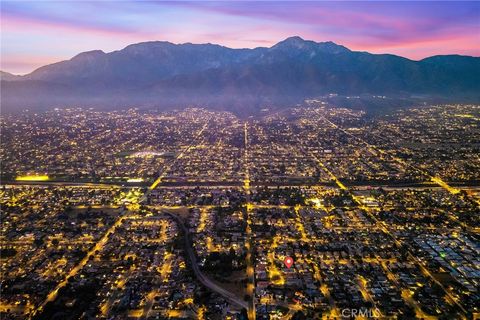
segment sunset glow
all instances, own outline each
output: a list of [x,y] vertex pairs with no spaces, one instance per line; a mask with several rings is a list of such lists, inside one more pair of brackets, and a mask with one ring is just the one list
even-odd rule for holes
[[319,2],[153,2],[146,1],[88,2],[71,1],[67,2],[31,2],[3,1],[1,11],[2,29],[1,70],[19,74],[27,73],[43,65],[67,59],[83,51],[98,49],[108,52],[121,49],[132,43],[155,40],[164,40],[176,43],[216,43],[234,48],[270,46],[290,36],[296,35],[315,41],[332,41],[354,50],[397,54],[413,59],[419,59],[436,54],[453,54],[480,55],[480,4],[476,2],[407,2],[363,1]]

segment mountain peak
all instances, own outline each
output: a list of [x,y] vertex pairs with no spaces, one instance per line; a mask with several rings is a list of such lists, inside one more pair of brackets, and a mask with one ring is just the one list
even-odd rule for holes
[[345,52],[349,52],[349,49],[341,45],[339,45],[331,41],[323,42],[317,42],[309,40],[305,40],[298,36],[292,36],[278,43],[272,47],[272,49],[293,50],[316,50],[328,53],[335,54]]
[[82,52],[73,57],[73,59],[92,59],[106,54],[104,51],[100,50],[92,50],[90,51]]
[[299,36],[292,36],[290,37],[289,37],[282,41],[282,42],[291,43],[302,43],[307,41],[305,40]]
[[304,48],[307,43],[315,43],[312,41],[307,41],[302,38],[298,36],[291,36],[293,37],[289,37],[284,40],[279,42],[273,46],[271,47],[274,48],[295,48],[299,49]]

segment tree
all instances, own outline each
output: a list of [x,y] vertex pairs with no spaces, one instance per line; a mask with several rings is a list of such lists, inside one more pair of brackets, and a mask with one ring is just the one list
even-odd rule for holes
[[247,308],[242,308],[239,318],[239,320],[248,320],[248,313],[246,309]]
[[43,238],[38,238],[34,240],[34,244],[38,247],[43,245],[44,243],[44,242]]
[[300,311],[295,312],[295,313],[292,318],[292,320],[302,320],[307,319],[305,315],[302,311],[298,310]]

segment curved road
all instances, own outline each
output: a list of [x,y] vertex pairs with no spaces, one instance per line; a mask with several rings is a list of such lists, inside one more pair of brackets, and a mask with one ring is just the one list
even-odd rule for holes
[[222,296],[231,303],[243,308],[248,309],[248,303],[234,294],[221,287],[214,282],[204,274],[200,270],[196,261],[196,257],[193,251],[190,240],[190,235],[188,230],[185,226],[181,218],[174,214],[170,212],[166,211],[161,211],[168,215],[177,221],[177,222],[183,230],[185,235],[185,245],[192,268],[197,278],[203,285]]

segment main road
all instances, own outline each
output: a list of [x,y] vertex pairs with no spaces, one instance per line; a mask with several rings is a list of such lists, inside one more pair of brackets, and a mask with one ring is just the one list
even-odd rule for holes
[[242,308],[248,309],[248,304],[241,298],[223,288],[217,284],[213,281],[200,270],[197,263],[195,254],[193,251],[190,239],[190,234],[183,222],[182,219],[175,214],[167,211],[161,211],[175,220],[182,229],[184,233],[185,247],[187,254],[189,260],[196,277],[204,286],[219,294],[231,303],[236,305]]

